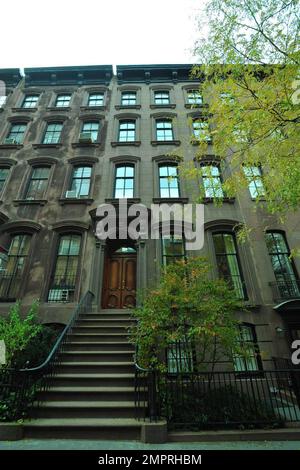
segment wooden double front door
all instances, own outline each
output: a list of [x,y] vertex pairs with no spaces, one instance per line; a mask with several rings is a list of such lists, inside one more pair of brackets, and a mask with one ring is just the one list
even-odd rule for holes
[[102,308],[130,308],[135,306],[136,302],[136,254],[115,254],[106,257],[104,272],[102,300]]

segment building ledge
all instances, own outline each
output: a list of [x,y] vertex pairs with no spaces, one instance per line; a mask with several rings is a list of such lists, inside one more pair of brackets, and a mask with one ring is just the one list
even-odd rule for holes
[[0,144],[0,149],[19,149],[23,148],[23,144]]
[[69,112],[71,111],[71,107],[57,107],[53,106],[55,107],[47,107],[47,111],[62,111]]
[[91,142],[93,143],[87,142],[74,142],[76,143],[72,143],[72,148],[76,148],[87,147],[96,148],[100,146],[100,143],[98,142]]
[[216,199],[221,199],[223,203],[225,203],[234,204],[235,200],[235,198],[224,197],[222,198],[217,198],[205,197],[203,198],[202,199],[202,203],[205,204],[214,203]]
[[82,111],[104,111],[106,110],[106,106],[81,106],[80,109]]
[[141,141],[132,141],[126,142],[112,141],[111,144],[112,147],[123,146],[139,146],[141,145]]
[[42,143],[38,144],[34,144],[31,146],[35,149],[42,149],[57,148],[61,148],[62,146],[62,144],[61,143],[51,144],[45,144]]
[[134,109],[139,109],[137,110],[141,109],[141,105],[137,104],[133,105],[115,105],[115,109],[117,110]]
[[185,103],[185,105],[184,105],[186,109],[196,109],[207,108],[210,106],[207,104],[195,104]]
[[13,201],[13,202],[15,206],[26,205],[35,205],[44,206],[47,202],[47,200],[45,199],[24,199],[17,199]]
[[30,108],[17,107],[13,107],[12,110],[14,112],[22,113],[23,112],[29,113],[33,113],[37,111],[38,109],[38,107]]
[[151,104],[150,107],[152,109],[174,109],[176,108],[176,104],[173,104],[169,103],[171,104]]
[[[120,198],[106,198],[104,202],[108,204],[119,205],[120,201],[124,201],[124,199]],[[127,205],[136,204],[140,203],[141,199],[139,198],[128,198],[127,201]]]
[[172,140],[166,141],[152,140],[151,143],[152,146],[165,145],[167,145],[180,146],[181,142],[180,140]]
[[60,198],[59,200],[59,204],[61,205],[72,204],[91,205],[94,201],[94,199],[90,198]]
[[157,204],[161,204],[165,203],[170,204],[176,203],[185,204],[189,202],[189,198],[183,197],[179,197],[175,198],[153,198],[153,203]]

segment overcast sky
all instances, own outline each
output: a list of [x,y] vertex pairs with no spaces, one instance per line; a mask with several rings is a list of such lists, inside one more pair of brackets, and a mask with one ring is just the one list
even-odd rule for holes
[[2,0],[0,8],[1,23],[0,32],[1,45],[0,60],[0,68],[106,64],[194,63],[191,50],[196,37],[195,15],[203,5],[205,0],[87,0],[79,1],[73,0],[20,0],[8,1]]

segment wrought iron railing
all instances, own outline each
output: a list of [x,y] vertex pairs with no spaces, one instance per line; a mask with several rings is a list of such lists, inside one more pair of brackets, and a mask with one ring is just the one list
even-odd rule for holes
[[296,298],[300,298],[300,280],[296,279],[289,279],[285,280],[279,281],[269,283],[272,289],[274,301],[277,302],[284,300],[287,300]]
[[151,421],[157,421],[160,416],[160,407],[158,385],[158,372],[154,369],[145,369],[138,364],[138,349],[136,345],[135,358],[135,402],[136,418]]
[[36,367],[31,368],[15,369],[3,367],[0,371],[0,399],[2,419],[12,421],[28,416],[32,404],[36,402],[37,392],[47,390],[50,385],[52,378],[57,372],[61,358],[61,353],[64,349],[77,319],[82,314],[91,310],[94,296],[89,290],[82,298],[76,307],[68,323],[63,330],[56,341],[46,359],[43,363]]
[[166,419],[170,428],[191,429],[206,429],[230,427],[262,427],[266,425],[278,426],[285,422],[300,422],[300,369],[284,368],[259,371],[248,371],[244,373],[237,371],[192,371],[168,373],[142,369],[136,363],[136,407],[140,413],[140,408],[144,409],[143,419],[156,420],[160,418]]
[[50,289],[49,289],[47,301],[50,302],[74,302],[74,295],[76,283],[76,275],[65,275],[65,273],[59,274],[58,272],[52,279]]

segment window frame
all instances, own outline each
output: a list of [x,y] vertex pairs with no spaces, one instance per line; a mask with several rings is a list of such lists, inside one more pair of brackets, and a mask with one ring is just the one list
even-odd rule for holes
[[[80,195],[80,194],[75,196],[76,199],[86,199],[90,198],[92,185],[93,171],[93,164],[89,163],[91,164],[77,163],[79,164],[73,164],[71,170],[68,186],[67,185],[68,188],[65,192],[65,198],[66,196],[67,191],[77,191],[72,189],[73,184],[74,180],[80,180],[80,191],[82,187],[82,181],[84,180],[88,180],[89,182],[88,194],[86,195]],[[80,168],[83,169],[89,168],[90,169],[90,173],[89,177],[84,177],[82,174],[80,178],[78,177],[74,177],[75,170]]]
[[174,245],[174,237],[176,237],[179,239],[178,235],[173,233],[167,234],[161,232],[160,235],[161,258],[161,265],[164,269],[170,264],[168,263],[167,262],[167,258],[172,259],[174,263],[177,259],[180,260],[185,260],[187,259],[186,246],[185,238],[183,232],[180,239],[182,242],[183,253],[179,255],[173,254],[171,255],[165,254],[164,249],[164,245],[163,238],[167,239],[172,240],[172,244],[171,242],[170,245]]
[[[46,122],[46,125],[42,141],[42,145],[58,145],[61,143],[61,139],[64,126],[64,121],[50,121]],[[58,140],[53,142],[51,138],[51,142],[45,142],[47,134],[51,132],[53,134],[59,132]],[[51,126],[55,126],[60,125],[61,127],[62,128],[58,131],[54,130],[55,131],[50,131],[47,129]]]
[[[40,98],[40,94],[30,93],[29,93],[24,96],[24,97],[21,104],[21,108],[26,109],[36,109],[38,107],[38,103]],[[25,106],[27,99],[31,97],[35,97],[37,98],[35,102],[34,100],[35,105],[33,106]]]
[[[122,90],[121,93],[121,98],[120,105],[123,107],[133,107],[137,106],[137,91],[135,90]],[[127,96],[127,98],[123,98],[126,96]],[[134,97],[134,98],[131,97],[135,96]]]
[[[115,163],[114,170],[114,175],[113,194],[113,198],[116,199],[132,199],[135,197],[136,191],[136,165],[132,162],[117,162],[119,163]],[[121,190],[121,188],[117,188],[117,181],[121,179],[124,183],[122,190],[123,188],[123,194],[126,189],[126,180],[132,180],[133,182],[132,195],[128,197],[128,196],[119,197],[115,195],[117,190]],[[126,169],[124,175],[125,176],[119,177],[117,175],[118,168],[128,168],[126,167],[133,168],[133,176],[126,177]],[[131,189],[132,188],[127,188],[127,189]]]
[[[210,162],[202,162],[200,165],[200,170],[203,188],[204,190],[204,198],[208,200],[220,199],[224,199],[226,197],[225,193],[223,189],[223,180],[220,165],[218,162],[208,161]],[[218,175],[211,175],[211,177],[205,175],[203,172],[205,168],[213,168],[218,170]],[[217,189],[211,184],[213,180],[217,180],[218,178],[219,184]],[[217,196],[216,193],[221,190],[223,196]],[[209,191],[212,191],[213,195],[209,195]],[[209,183],[206,187],[206,180]]]
[[[233,363],[234,371],[240,374],[258,373],[263,371],[263,366],[261,354],[257,339],[257,335],[255,325],[250,323],[244,322],[238,326],[240,335],[239,343],[243,348],[245,344],[249,343],[250,347],[252,350],[253,354],[250,354],[249,357],[244,358],[243,356],[233,355]],[[250,332],[251,340],[243,338],[243,334],[242,331],[247,329]],[[248,368],[248,361],[255,361],[255,368]],[[242,365],[242,367],[239,366]]]
[[[103,91],[96,91],[94,92],[88,92],[88,94],[86,106],[88,108],[101,108],[105,106],[105,92]],[[101,95],[102,97],[102,104],[90,104],[90,103],[92,100],[91,96],[99,96]],[[93,101],[97,101],[94,97]]]
[[[229,278],[229,283],[237,294],[237,298],[241,300],[246,301],[249,299],[243,271],[241,263],[240,256],[236,240],[236,236],[234,232],[229,230],[216,229],[212,231],[212,245],[214,250],[214,254],[216,266],[216,270],[219,278],[224,279],[226,282]],[[235,252],[233,253],[229,252],[228,254],[226,251],[221,253],[217,253],[214,236],[221,235],[224,240],[224,235],[230,235],[231,237]],[[238,276],[234,276],[239,279],[239,286],[237,290],[233,281],[233,277],[229,267],[228,256],[231,256],[235,255],[236,264],[238,271]],[[222,276],[219,265],[218,258],[226,256],[226,269],[228,269],[230,276]],[[222,244],[226,247],[225,240]],[[242,294],[241,296],[238,294]]]
[[[158,164],[158,181],[159,197],[162,198],[174,199],[175,198],[179,198],[181,197],[180,176],[179,178],[178,166],[176,163],[162,162]],[[169,195],[167,196],[163,196],[162,194],[162,190],[161,181],[163,179],[170,178],[169,173],[169,168],[171,167],[176,168],[176,177],[171,179],[176,179],[177,183],[176,187],[178,195],[174,196],[170,196],[171,189],[168,181],[168,191]],[[165,168],[164,167],[168,169],[167,172],[168,173],[167,177],[161,176],[160,172],[161,168]]]
[[[125,143],[136,142],[137,138],[137,120],[132,118],[130,119],[131,118],[125,119],[126,118],[122,119],[118,119],[118,138],[117,142],[120,143]],[[129,124],[134,124],[134,129],[133,129],[134,134],[134,138],[132,139],[128,139],[128,132],[129,132],[133,131],[129,128],[125,129],[121,129],[122,124],[123,125],[131,125]],[[121,140],[121,134],[122,132],[126,133],[126,140]]]
[[[258,199],[263,199],[265,195],[265,190],[263,182],[263,174],[262,169],[260,165],[248,165],[244,164],[243,167],[243,172],[248,184],[248,188],[250,195],[251,199],[255,200]],[[258,179],[261,183],[261,186],[262,192],[259,191],[256,182]],[[257,169],[259,173],[258,175],[253,174],[253,169]],[[253,194],[251,188],[252,183],[254,186],[254,190],[256,193],[256,195]],[[252,175],[247,175],[246,173],[246,169],[251,171]]]
[[[175,140],[174,137],[174,129],[173,122],[171,118],[156,118],[155,121],[155,140],[158,142],[171,142]],[[166,136],[166,132],[168,131],[170,130],[172,138],[170,139],[165,138]],[[158,132],[162,131],[160,132],[163,132],[164,139],[159,138]],[[170,124],[170,128],[166,127],[165,128],[166,124]],[[164,125],[160,128],[159,129],[159,124],[163,124]]]
[[[10,123],[10,127],[8,131],[7,135],[5,139],[14,139],[15,141],[15,145],[23,145],[24,143],[26,132],[27,132],[28,122],[22,121],[14,121]],[[13,133],[13,128],[16,127],[22,127],[20,126],[24,126],[24,131],[22,132],[15,132]],[[12,132],[14,135],[21,135],[22,137],[21,141],[12,136]]]
[[[51,165],[47,164],[41,164],[39,165],[37,164],[33,166],[32,165],[31,169],[25,189],[23,199],[27,201],[32,200],[36,201],[45,199],[45,196],[47,192],[51,175]],[[35,197],[28,197],[29,188],[32,181],[38,181],[46,181],[44,190],[43,191],[42,197],[37,198]],[[41,169],[45,169],[46,167],[48,170],[48,174],[47,178],[33,178],[34,172]]]
[[[48,287],[46,293],[46,302],[50,303],[54,302],[65,302],[65,300],[55,299],[49,301],[50,291],[52,290],[63,291],[61,290],[73,291],[72,300],[66,300],[69,302],[73,302],[76,300],[76,296],[79,286],[79,271],[81,266],[82,254],[84,238],[84,234],[79,232],[75,230],[75,231],[60,232],[57,237],[55,250],[55,254],[54,261],[52,264],[52,269],[50,274]],[[59,252],[62,239],[68,237],[75,237],[79,237],[80,239],[78,254],[72,255],[77,257],[76,273],[74,274],[74,278],[73,285],[69,286],[67,285],[65,286],[61,285],[56,288],[54,281],[56,274],[58,263],[59,256],[66,256],[70,259],[70,248],[71,244],[69,244],[69,250],[68,255],[60,255]],[[64,271],[64,275],[68,272],[67,268],[69,263],[67,261]]]
[[[70,105],[72,98],[72,93],[57,93],[56,96],[55,100],[54,107],[60,109],[66,109],[70,107]],[[68,97],[67,105],[59,106],[58,104],[59,100],[62,96],[64,98]]]

